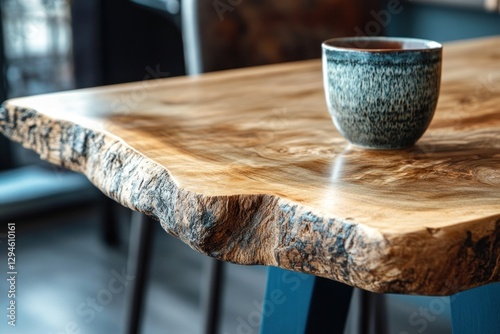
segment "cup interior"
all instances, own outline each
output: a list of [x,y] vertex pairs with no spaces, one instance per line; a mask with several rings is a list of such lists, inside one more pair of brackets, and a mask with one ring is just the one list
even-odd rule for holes
[[325,48],[367,51],[387,52],[396,51],[410,51],[432,49],[438,49],[442,47],[440,43],[428,40],[408,38],[373,37],[353,37],[349,38],[337,38],[328,40],[323,43]]

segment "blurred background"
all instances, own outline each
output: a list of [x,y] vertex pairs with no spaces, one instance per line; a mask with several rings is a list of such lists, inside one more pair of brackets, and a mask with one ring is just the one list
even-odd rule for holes
[[[107,200],[84,177],[42,162],[36,155],[0,136],[0,233],[6,233],[7,222],[15,222],[17,229],[18,293],[18,327],[8,328],[5,319],[0,322],[0,333],[66,333],[68,324],[77,323],[82,333],[119,333],[123,331],[124,293],[115,294],[108,304],[95,310],[93,316],[81,314],[93,299],[126,264],[129,212]],[[190,55],[184,55],[185,30],[192,22],[186,21],[181,0],[0,0],[0,99],[119,83],[185,75]],[[358,6],[357,14],[365,24],[344,27],[343,34],[404,36],[433,39],[442,42],[500,34],[499,2],[495,0],[467,0],[385,1],[381,0]],[[143,325],[144,333],[198,333],[200,326],[199,300],[201,282],[205,279],[202,268],[204,258],[164,232],[157,225],[145,318]],[[221,333],[237,333],[238,317],[246,318],[263,297],[266,274],[265,268],[231,265],[227,268]],[[436,299],[420,297],[391,296],[388,300],[391,333],[418,333],[409,318],[422,307],[428,307]],[[449,333],[449,314],[447,310],[428,323],[424,333]],[[0,310],[6,307],[4,271],[0,276]],[[7,263],[5,238],[0,234],[0,267]],[[223,13],[227,17],[244,11],[244,2]],[[213,14],[223,22],[216,7],[223,0],[208,1]],[[284,11],[298,2],[284,0],[279,2]],[[399,11],[384,16],[395,1]],[[258,46],[266,51],[274,45],[268,44]],[[319,52],[303,58],[319,57]]]

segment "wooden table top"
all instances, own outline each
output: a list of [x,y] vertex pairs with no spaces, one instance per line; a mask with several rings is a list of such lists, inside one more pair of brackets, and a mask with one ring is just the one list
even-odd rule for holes
[[0,132],[39,153],[43,159],[84,174],[107,195],[124,205],[152,216],[161,222],[163,228],[198,251],[223,260],[244,264],[264,264],[323,276],[372,291],[439,295],[452,293],[500,279],[500,37],[445,44],[441,95],[435,117],[429,129],[414,148],[397,151],[369,151],[349,146],[335,129],[326,108],[320,61],[316,60],[213,73],[197,77],[179,77],[8,100],[0,112]]

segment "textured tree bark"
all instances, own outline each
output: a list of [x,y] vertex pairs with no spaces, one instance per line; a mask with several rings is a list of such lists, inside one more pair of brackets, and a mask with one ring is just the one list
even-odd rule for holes
[[368,151],[348,146],[331,124],[324,102],[320,62],[312,61],[210,74],[197,78],[176,78],[10,100],[0,109],[0,131],[10,138],[39,153],[43,159],[84,174],[106,195],[130,208],[144,213],[160,221],[164,229],[200,252],[222,260],[243,264],[264,264],[322,276],[372,291],[434,295],[444,295],[500,280],[500,136],[500,94],[500,76],[500,39],[488,39],[446,46],[441,98],[435,118],[429,130],[414,148],[400,151]]

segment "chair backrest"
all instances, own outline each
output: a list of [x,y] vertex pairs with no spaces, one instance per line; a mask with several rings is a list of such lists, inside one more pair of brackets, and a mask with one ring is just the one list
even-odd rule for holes
[[192,74],[234,68],[314,58],[321,57],[321,42],[329,38],[343,36],[353,36],[364,30],[367,22],[372,19],[369,11],[378,9],[380,0],[183,0],[182,17],[187,73]]

